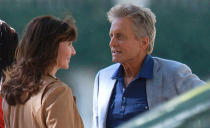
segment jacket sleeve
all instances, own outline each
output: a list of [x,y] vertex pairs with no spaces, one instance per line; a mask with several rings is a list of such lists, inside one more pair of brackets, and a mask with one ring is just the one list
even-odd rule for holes
[[57,86],[53,87],[49,90],[46,93],[43,99],[43,110],[45,122],[47,127],[50,128],[67,128],[65,127],[74,128],[84,128],[83,123],[78,111],[73,97],[72,92],[67,86]]
[[191,69],[187,66],[187,65],[183,64],[179,66],[174,70],[176,70],[174,75],[174,82],[176,83],[176,87],[179,95],[180,94],[183,93],[189,90],[205,84],[205,82],[199,79],[199,77],[192,73]]
[[95,78],[94,86],[93,93],[93,120],[92,127],[94,128],[98,128],[98,96],[99,82],[99,74],[98,72]]

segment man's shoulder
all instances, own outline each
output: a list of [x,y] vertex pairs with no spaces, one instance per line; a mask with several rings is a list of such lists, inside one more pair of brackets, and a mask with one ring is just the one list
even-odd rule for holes
[[117,70],[120,65],[119,63],[115,63],[117,64],[113,64],[107,67],[100,70],[99,72],[112,72],[116,71],[116,68]]
[[98,71],[97,76],[96,74],[96,79],[105,80],[113,79],[112,78],[113,75],[119,67],[121,65],[118,63],[111,65]]
[[168,71],[169,69],[169,71],[172,70],[176,70],[180,68],[185,68],[190,69],[186,64],[173,60],[165,59],[157,57],[153,57],[155,65],[156,66],[161,69],[164,69]]

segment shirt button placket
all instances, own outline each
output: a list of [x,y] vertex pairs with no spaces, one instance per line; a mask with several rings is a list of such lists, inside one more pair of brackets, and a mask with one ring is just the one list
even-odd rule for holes
[[125,110],[125,103],[126,105],[125,99],[126,99],[124,95],[122,98],[121,111],[119,112],[123,113]]
[[124,102],[126,98],[124,97],[126,96],[123,96],[123,100]]

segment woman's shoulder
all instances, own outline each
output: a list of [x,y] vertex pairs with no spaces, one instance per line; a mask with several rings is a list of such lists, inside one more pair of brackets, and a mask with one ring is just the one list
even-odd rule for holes
[[43,81],[43,86],[41,90],[42,96],[42,102],[44,102],[46,100],[52,98],[50,99],[58,98],[60,96],[65,97],[66,95],[67,99],[69,97],[73,97],[71,88],[70,88],[64,83],[58,79],[56,78],[49,77],[45,77],[45,79]]
[[71,89],[68,87],[69,86],[65,84],[65,83],[58,79],[50,76],[44,76],[43,79],[43,86],[45,89],[49,89],[52,90],[54,88],[60,88]]

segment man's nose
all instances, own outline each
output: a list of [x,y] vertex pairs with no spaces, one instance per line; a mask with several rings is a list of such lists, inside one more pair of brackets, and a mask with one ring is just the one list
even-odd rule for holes
[[117,43],[114,37],[112,37],[110,41],[109,46],[112,47],[116,46]]
[[72,47],[72,55],[76,55],[76,51],[74,47]]

